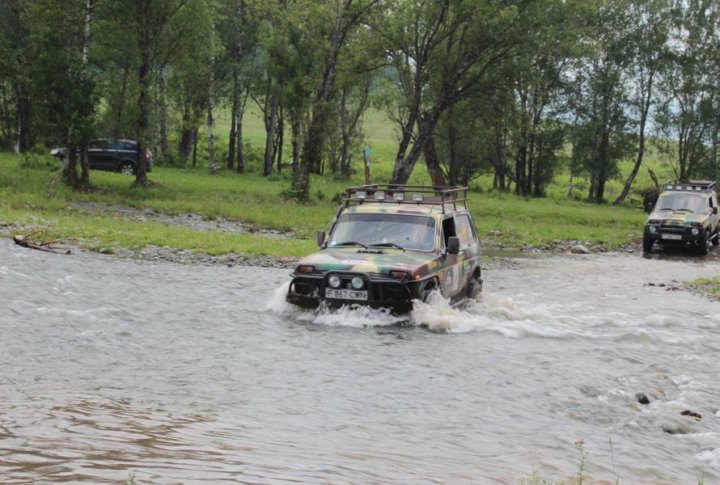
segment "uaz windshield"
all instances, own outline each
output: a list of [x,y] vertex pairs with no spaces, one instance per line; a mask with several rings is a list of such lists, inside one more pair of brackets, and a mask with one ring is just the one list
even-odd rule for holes
[[435,244],[435,220],[428,217],[391,214],[346,214],[340,216],[330,238],[329,246],[345,245],[351,243],[357,243],[366,246],[378,245],[412,250],[431,251]]
[[692,194],[672,193],[674,194],[662,194],[659,198],[655,207],[658,210],[670,210],[681,211],[683,210],[698,213],[707,213],[709,208],[706,198],[700,195]]

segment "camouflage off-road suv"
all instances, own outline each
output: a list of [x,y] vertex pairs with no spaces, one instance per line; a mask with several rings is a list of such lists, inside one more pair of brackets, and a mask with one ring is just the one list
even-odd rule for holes
[[287,296],[288,302],[304,307],[314,308],[322,303],[330,306],[359,305],[390,309],[396,313],[411,311],[415,299],[424,301],[434,289],[453,301],[476,297],[481,291],[480,247],[475,226],[466,204],[468,188],[407,186],[401,185],[368,185],[347,188],[328,235],[323,230],[318,233],[319,252],[304,258],[295,267]]
[[663,245],[676,244],[689,244],[695,247],[703,254],[707,254],[709,241],[716,246],[720,243],[720,235],[718,231],[718,204],[714,181],[692,181],[684,182],[674,181],[666,184],[645,224],[643,243],[643,252],[650,252],[655,242]]

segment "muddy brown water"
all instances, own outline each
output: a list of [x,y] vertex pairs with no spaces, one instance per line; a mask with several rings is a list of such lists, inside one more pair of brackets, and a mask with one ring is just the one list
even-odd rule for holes
[[[402,320],[376,311],[301,312],[282,301],[288,270],[135,261],[88,254],[59,255],[28,250],[0,240],[0,483],[122,483],[132,476],[137,484],[215,483],[517,483],[533,474],[565,483],[578,474],[581,454],[585,453],[584,483],[667,484],[720,482],[720,304],[678,288],[684,280],[720,274],[716,260],[679,255],[614,254],[520,259],[485,271],[485,290],[481,299],[463,308],[452,308],[440,299],[421,306]],[[638,392],[648,397],[649,404],[638,403]]]

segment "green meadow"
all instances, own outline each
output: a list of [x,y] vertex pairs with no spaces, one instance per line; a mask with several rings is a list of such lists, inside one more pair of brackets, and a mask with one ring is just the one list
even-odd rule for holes
[[[246,145],[249,160],[247,173],[239,174],[224,169],[228,127],[222,113],[216,126],[219,173],[212,175],[208,169],[205,136],[198,150],[201,155],[195,168],[169,168],[156,156],[155,169],[149,174],[150,186],[136,189],[133,177],[98,171],[91,172],[91,182],[95,189],[90,193],[74,193],[59,182],[49,191],[48,184],[57,167],[57,162],[42,151],[28,155],[0,154],[0,224],[13,225],[12,232],[41,233],[44,238],[74,240],[87,249],[124,247],[136,250],[152,245],[206,252],[213,255],[236,253],[247,256],[299,257],[314,251],[316,230],[328,228],[335,213],[340,195],[346,186],[364,184],[359,152],[355,158],[357,170],[348,182],[328,176],[314,176],[311,185],[312,202],[302,205],[283,196],[290,186],[290,170],[264,178],[260,173],[260,156],[264,140],[262,122],[256,113],[250,112],[245,121]],[[585,201],[587,180],[575,176],[573,197],[567,197],[569,175],[562,170],[555,178],[545,198],[531,199],[493,191],[491,175],[480,176],[471,183],[470,205],[483,243],[488,246],[514,248],[551,247],[558,241],[575,240],[614,249],[628,244],[641,235],[644,217],[638,194],[652,185],[647,171],[643,168],[635,184],[635,194],[622,206],[592,204]],[[84,202],[119,205],[171,214],[197,213],[210,220],[223,219],[242,222],[256,228],[293,232],[294,238],[276,238],[251,234],[231,234],[122,218],[116,214],[82,209]],[[394,127],[380,111],[370,111],[364,121],[365,145],[371,148],[373,181],[380,183],[389,181],[395,154],[396,136]],[[612,182],[607,190],[609,202],[620,192],[625,175],[632,167],[629,159],[621,164],[622,178]],[[658,152],[649,162],[662,182],[670,171],[668,164]],[[423,164],[419,162],[411,180],[412,184],[428,184],[429,180]]]

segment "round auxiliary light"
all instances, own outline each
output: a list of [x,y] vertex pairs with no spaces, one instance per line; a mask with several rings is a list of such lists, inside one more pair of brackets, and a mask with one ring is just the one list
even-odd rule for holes
[[352,278],[351,283],[352,287],[357,290],[361,289],[363,287],[364,283],[362,278],[356,276]]
[[334,288],[338,288],[340,286],[341,282],[340,277],[336,275],[331,275],[328,280],[329,285]]

